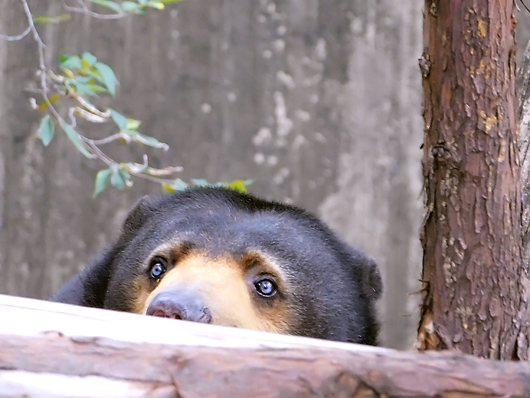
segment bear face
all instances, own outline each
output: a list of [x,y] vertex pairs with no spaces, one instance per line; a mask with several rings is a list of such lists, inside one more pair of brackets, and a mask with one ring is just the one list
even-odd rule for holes
[[373,260],[339,240],[331,230],[315,217],[296,207],[264,200],[224,188],[195,188],[169,195],[143,198],[136,204],[127,217],[118,240],[87,268],[62,287],[50,300],[60,302],[207,323],[279,333],[366,344],[376,345],[378,327],[374,306],[382,291],[378,268]]

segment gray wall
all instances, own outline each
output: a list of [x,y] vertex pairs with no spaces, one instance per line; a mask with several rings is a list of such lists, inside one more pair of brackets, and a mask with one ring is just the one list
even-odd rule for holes
[[[421,255],[418,233],[422,214],[420,165],[422,133],[420,76],[416,62],[422,51],[421,32],[422,0],[275,0],[189,0],[164,12],[117,21],[99,21],[78,15],[71,23],[40,27],[50,64],[56,64],[58,50],[76,53],[88,50],[113,67],[122,83],[115,108],[143,120],[143,130],[170,144],[169,153],[148,152],[156,165],[183,165],[182,178],[198,177],[214,181],[238,178],[255,180],[252,193],[301,205],[325,219],[343,239],[374,256],[382,268],[386,294],[380,303],[384,345],[410,349],[415,335],[418,295]],[[34,136],[40,115],[30,110],[26,88],[32,85],[37,62],[35,45],[29,37],[14,43],[0,41],[0,293],[46,298],[67,278],[79,270],[115,236],[128,208],[144,193],[159,193],[159,186],[138,182],[131,192],[106,191],[95,199],[91,198],[95,173],[101,165],[86,161],[61,135],[46,150]],[[25,20],[18,0],[0,1],[0,33],[16,34],[24,30]],[[60,14],[59,1],[30,0],[36,14]],[[114,146],[109,149],[115,157],[140,159],[142,148]],[[109,128],[90,129],[91,137],[107,133]]]

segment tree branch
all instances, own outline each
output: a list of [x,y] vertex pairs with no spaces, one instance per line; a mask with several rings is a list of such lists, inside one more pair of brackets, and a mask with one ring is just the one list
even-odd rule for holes
[[16,41],[20,40],[29,34],[31,30],[31,25],[29,25],[24,32],[19,35],[14,36],[4,35],[5,34],[0,34],[0,39],[8,41]]
[[110,14],[101,14],[91,11],[87,5],[81,0],[77,0],[80,6],[81,7],[74,7],[67,5],[65,0],[63,0],[63,6],[66,10],[71,12],[84,14],[97,19],[120,19],[128,15],[122,12],[120,13]]

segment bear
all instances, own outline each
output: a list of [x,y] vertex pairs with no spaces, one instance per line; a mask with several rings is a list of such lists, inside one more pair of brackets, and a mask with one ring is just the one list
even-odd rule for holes
[[320,220],[308,212],[292,205],[261,199],[250,194],[223,187],[197,187],[159,196],[146,196],[139,200],[126,217],[118,239],[87,267],[65,284],[51,297],[51,301],[203,323],[236,327],[283,334],[370,345],[377,345],[378,324],[375,305],[382,292],[382,282],[377,265],[372,258],[344,243]]

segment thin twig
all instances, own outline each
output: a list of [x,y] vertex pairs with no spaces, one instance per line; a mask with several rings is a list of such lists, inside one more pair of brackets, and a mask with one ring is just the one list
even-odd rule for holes
[[170,179],[157,178],[151,175],[139,172],[134,171],[130,169],[125,168],[117,162],[109,157],[89,139],[82,137],[87,144],[94,152],[96,156],[109,166],[116,166],[128,172],[129,174],[139,178],[145,179],[154,182],[161,184],[164,183],[170,183],[174,180]]
[[90,139],[86,138],[93,144],[97,146],[107,144],[116,140],[122,137],[124,135],[120,133],[116,133],[114,134],[102,139]]
[[15,36],[7,36],[1,35],[0,37],[5,38],[9,41],[20,40],[32,31],[33,31],[35,40],[38,42],[39,46],[44,46],[44,44],[40,38],[37,31],[36,31],[32,15],[28,5],[27,0],[22,0],[22,2],[28,23],[28,27],[21,35]]
[[91,11],[88,7],[82,0],[77,0],[81,7],[76,7],[70,6],[66,4],[65,0],[63,0],[63,6],[66,10],[71,12],[84,14],[92,17],[98,19],[120,19],[128,15],[122,12],[114,14],[101,14]]
[[44,51],[45,45],[42,40],[34,24],[32,15],[27,0],[21,0],[22,2],[29,26],[35,41],[37,42],[38,52],[39,65],[39,69],[41,88],[44,99],[50,109],[58,119],[62,121],[62,119],[58,113],[54,109],[47,95],[48,91],[46,79],[46,67],[44,55]]
[[528,7],[527,6],[523,0],[520,0],[521,3],[525,9],[529,12],[530,12],[530,8]]
[[86,120],[87,120],[93,123],[106,123],[110,119],[102,117],[77,106],[71,108],[70,112],[75,113],[79,115]]
[[45,47],[45,46],[38,33],[36,29],[33,21],[33,17],[31,13],[30,9],[28,5],[27,0],[21,0],[23,4],[25,12],[28,22],[30,29],[33,33],[33,35],[38,44],[43,48]]
[[45,45],[42,40],[34,24],[32,15],[27,0],[20,0],[22,1],[29,26],[34,38],[37,43],[38,47],[38,51],[39,65],[41,77],[41,87],[46,100],[50,107],[49,101],[46,96],[47,91],[46,76],[46,68],[44,55],[44,51]]
[[180,166],[171,166],[161,169],[159,169],[149,168],[149,174],[153,176],[158,176],[174,174],[178,172],[182,172],[184,167]]
[[20,40],[29,34],[31,30],[31,25],[28,25],[28,26],[24,32],[19,35],[13,36],[6,35],[0,34],[0,39],[8,41],[16,41]]
[[92,113],[102,118],[109,118],[111,114],[109,110],[105,111],[106,112],[101,111],[98,109],[93,105],[80,96],[78,93],[73,90],[69,90],[68,95],[74,99],[78,102],[85,108]]

